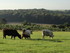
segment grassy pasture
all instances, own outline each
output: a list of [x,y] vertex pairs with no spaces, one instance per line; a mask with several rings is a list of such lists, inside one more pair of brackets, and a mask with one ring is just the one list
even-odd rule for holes
[[[54,32],[55,37],[52,39],[48,38],[50,37],[45,37],[45,38],[43,41],[42,38],[41,32],[42,33],[41,31],[34,31],[32,35],[31,36],[32,39],[27,40],[29,39],[23,39],[25,38],[21,39],[16,38],[15,40],[13,39],[9,39],[11,38],[7,36],[7,39],[4,39],[2,38],[3,34],[1,30],[0,33],[0,53],[70,53],[70,32]],[[21,33],[23,32],[19,31],[20,34],[23,34]]]

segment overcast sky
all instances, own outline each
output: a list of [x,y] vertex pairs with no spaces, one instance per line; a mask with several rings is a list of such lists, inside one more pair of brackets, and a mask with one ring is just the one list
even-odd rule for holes
[[0,0],[0,9],[31,9],[38,8],[36,9],[43,8],[50,10],[57,10],[58,8],[58,10],[62,9],[65,10],[69,10],[70,8],[70,0]]

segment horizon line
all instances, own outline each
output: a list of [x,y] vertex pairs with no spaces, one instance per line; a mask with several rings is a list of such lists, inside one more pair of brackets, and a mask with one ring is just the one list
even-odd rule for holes
[[6,9],[0,9],[1,10],[17,10],[21,9],[19,10],[28,9],[41,9],[52,10],[70,10],[70,9],[52,9],[40,8],[13,8],[15,9],[11,8],[6,8],[8,9],[4,8]]

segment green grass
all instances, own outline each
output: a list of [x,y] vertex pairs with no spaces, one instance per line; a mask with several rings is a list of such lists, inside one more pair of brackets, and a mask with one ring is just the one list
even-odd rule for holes
[[[50,37],[45,37],[44,41],[43,39],[42,41],[42,37],[41,33],[43,32],[39,31],[35,32],[37,31],[33,32],[33,34],[31,36],[32,39],[31,40],[29,39],[30,40],[26,39],[22,38],[24,39],[20,39],[16,38],[15,40],[13,39],[9,39],[11,38],[7,36],[7,39],[3,39],[2,35],[3,37],[3,34],[1,30],[0,33],[0,53],[70,53],[70,32],[54,32],[54,36],[55,35],[53,39],[48,38]],[[20,35],[22,32],[19,31]]]

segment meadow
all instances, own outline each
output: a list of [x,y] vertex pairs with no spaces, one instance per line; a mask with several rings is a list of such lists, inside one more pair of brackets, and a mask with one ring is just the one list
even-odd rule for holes
[[[32,39],[26,39],[22,38],[24,39],[18,39],[17,36],[15,40],[13,39],[9,39],[11,38],[7,36],[7,39],[3,39],[3,34],[1,29],[0,32],[0,53],[70,53],[70,32],[53,32],[54,34],[54,38],[52,39],[48,38],[50,37],[45,37],[44,41],[42,38],[42,32],[40,31],[34,31],[32,35],[31,36]],[[23,33],[21,31],[17,31],[21,34]]]

